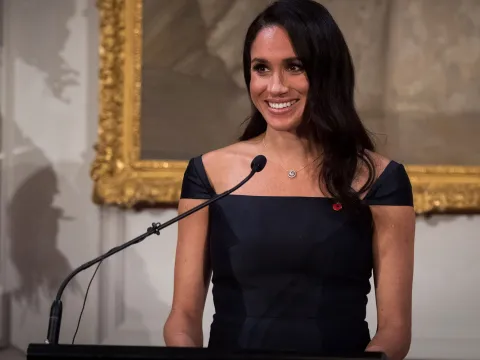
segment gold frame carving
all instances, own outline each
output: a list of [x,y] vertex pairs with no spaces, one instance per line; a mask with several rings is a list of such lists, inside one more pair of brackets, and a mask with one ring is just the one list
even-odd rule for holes
[[[140,104],[141,74],[141,26],[142,0],[96,0],[100,15],[100,70],[99,74],[100,106],[98,140],[95,147],[96,157],[91,168],[91,176],[94,182],[93,200],[96,204],[113,205],[125,208],[131,208],[141,206],[175,206],[180,195],[181,185],[187,161],[140,160]],[[435,213],[480,213],[480,166],[407,166],[406,167],[413,186],[415,209],[418,214]]]

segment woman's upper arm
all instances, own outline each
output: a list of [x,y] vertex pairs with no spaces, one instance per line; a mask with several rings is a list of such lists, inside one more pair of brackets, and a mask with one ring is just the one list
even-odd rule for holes
[[405,336],[409,336],[411,329],[411,314],[412,292],[414,260],[415,214],[412,187],[408,174],[404,166],[400,164],[382,157],[379,162],[378,177],[365,199],[370,206],[374,225],[373,244],[375,292],[377,306],[378,330],[394,331],[397,335],[399,331],[404,331]]
[[[178,234],[174,273],[174,291],[172,305],[172,312],[180,311],[185,315],[195,318],[202,316],[210,278],[210,263],[208,253],[208,238],[209,211],[208,206],[184,218],[178,222]],[[178,210],[181,214],[206,201],[214,195],[214,191],[209,183],[201,156],[190,160],[186,169],[184,176]]]
[[374,270],[375,290],[377,306],[378,330],[394,328],[410,331],[411,323],[412,284],[413,280],[414,256],[415,215],[413,206],[371,206],[374,223],[373,252],[374,258]]
[[[202,317],[210,278],[210,268],[208,252],[208,242],[207,238],[208,230],[208,206],[179,221],[178,226],[178,239],[175,259],[174,280],[174,292],[172,306],[172,311],[179,311],[191,317]],[[183,213],[207,200],[201,199],[180,199],[179,204],[179,213]]]

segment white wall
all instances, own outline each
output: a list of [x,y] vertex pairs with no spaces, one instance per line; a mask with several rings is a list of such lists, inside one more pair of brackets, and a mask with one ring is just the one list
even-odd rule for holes
[[[49,308],[59,283],[72,268],[97,254],[99,250],[99,211],[90,201],[91,183],[89,176],[89,164],[93,156],[92,145],[96,136],[95,120],[97,111],[97,39],[96,35],[97,17],[93,1],[33,0],[6,0],[3,13],[4,73],[2,80],[3,149],[4,161],[2,175],[2,239],[8,259],[4,284],[11,296],[9,308],[11,343],[24,349],[29,341],[43,341],[46,335]],[[78,278],[67,290],[64,299],[64,312],[63,341],[71,340],[76,318],[80,311],[88,277],[87,273]],[[90,329],[96,328],[98,294],[95,290],[97,282],[89,298],[78,340],[84,342],[97,341],[96,333]]]
[[[1,240],[1,256],[9,261],[5,268],[3,259],[0,265],[0,287],[11,293],[9,314],[3,313],[3,325],[7,314],[10,320],[9,337],[12,344],[24,350],[29,342],[41,342],[45,338],[49,308],[60,279],[74,267],[104,251],[143,233],[153,221],[164,221],[176,215],[175,209],[135,213],[108,208],[100,210],[90,202],[91,186],[89,167],[94,155],[92,147],[96,139],[97,103],[97,16],[94,0],[4,0],[4,71],[0,88],[3,125],[2,135]],[[410,357],[438,359],[480,359],[480,243],[479,238],[480,216],[436,216],[430,219],[419,219],[417,228],[414,303],[414,339]],[[163,345],[162,329],[171,301],[176,227],[169,227],[158,236],[152,236],[142,243],[107,261],[92,286],[77,342]],[[76,286],[68,288],[64,298],[64,315],[61,342],[70,342],[91,272],[78,277]],[[213,308],[209,297],[205,317],[206,342]],[[369,320],[375,330],[374,301],[369,304]],[[61,219],[61,212],[72,219]]]

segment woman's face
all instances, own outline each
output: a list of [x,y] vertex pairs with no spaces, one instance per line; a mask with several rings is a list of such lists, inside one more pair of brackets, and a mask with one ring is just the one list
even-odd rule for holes
[[287,32],[283,28],[276,26],[261,29],[251,47],[251,64],[250,69],[251,73],[250,92],[253,103],[263,116],[269,126],[278,131],[293,131],[300,125],[305,107],[309,85],[302,63],[297,58]]

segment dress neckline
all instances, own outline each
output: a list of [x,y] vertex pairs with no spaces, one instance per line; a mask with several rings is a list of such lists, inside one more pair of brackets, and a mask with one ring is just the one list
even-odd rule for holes
[[[335,200],[331,197],[321,196],[312,196],[290,195],[265,195],[243,194],[231,194],[227,197],[259,198],[259,199],[263,198],[282,199],[319,199],[332,201]],[[394,165],[399,165],[396,161],[390,160],[389,162],[377,178],[371,185],[369,190],[365,196],[361,199],[362,201],[367,200],[374,190],[378,188],[394,167]],[[215,190],[209,180],[203,161],[203,155],[198,156],[199,160],[200,168],[201,172],[200,176],[205,183],[211,193],[211,195],[216,196],[220,195]]]

